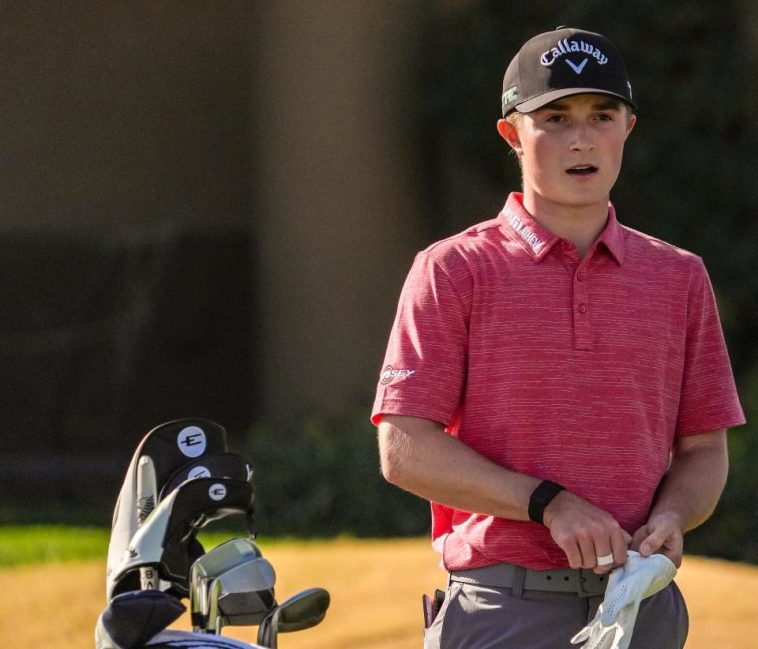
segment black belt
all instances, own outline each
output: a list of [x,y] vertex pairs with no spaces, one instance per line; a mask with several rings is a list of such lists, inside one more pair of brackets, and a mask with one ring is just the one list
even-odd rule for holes
[[449,572],[452,581],[492,587],[554,592],[574,593],[581,597],[588,597],[604,595],[609,575],[598,575],[590,570],[578,569],[533,570],[507,563],[500,563],[481,568]]

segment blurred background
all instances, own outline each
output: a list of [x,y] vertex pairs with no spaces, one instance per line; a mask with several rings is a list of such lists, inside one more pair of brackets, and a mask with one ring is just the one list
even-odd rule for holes
[[758,429],[758,174],[758,4],[749,0],[710,2],[671,0],[541,2],[476,0],[349,0],[89,1],[61,3],[32,0],[3,4],[0,29],[0,523],[54,522],[108,526],[123,473],[139,440],[149,429],[172,418],[207,417],[227,427],[231,449],[248,453],[255,464],[260,532],[271,534],[387,536],[426,534],[429,525],[427,504],[382,483],[369,413],[399,290],[416,250],[498,213],[509,191],[518,188],[518,167],[496,134],[503,70],[524,39],[563,24],[606,33],[625,55],[639,107],[638,124],[627,146],[624,170],[612,196],[622,222],[702,255],[711,273],[744,407],[751,423],[730,435],[732,473],[724,498],[712,522],[690,536],[688,551],[758,563]]

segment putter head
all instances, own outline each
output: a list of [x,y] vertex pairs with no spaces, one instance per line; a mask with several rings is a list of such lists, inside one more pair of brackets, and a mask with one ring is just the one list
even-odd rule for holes
[[277,649],[277,635],[281,632],[292,632],[306,629],[317,625],[325,618],[330,602],[329,592],[322,588],[311,588],[298,593],[273,609],[260,623],[257,644],[270,649]]
[[258,548],[251,539],[236,538],[223,543],[195,561],[190,572],[190,595],[193,630],[218,633],[224,625],[257,625],[276,604],[274,593],[275,573],[270,563],[262,557]]
[[170,583],[179,596],[187,596],[189,592],[189,574],[192,561],[190,544],[197,543],[196,534],[206,523],[235,514],[245,514],[249,524],[252,519],[253,487],[248,481],[219,477],[190,479],[184,482],[164,499],[137,530],[118,564],[110,575],[113,584],[128,584],[128,577],[141,567],[150,566],[156,567],[160,579]]

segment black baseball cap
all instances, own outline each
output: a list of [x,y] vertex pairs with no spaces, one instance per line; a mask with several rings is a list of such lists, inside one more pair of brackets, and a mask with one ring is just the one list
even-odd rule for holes
[[562,97],[585,93],[597,93],[617,97],[636,109],[626,68],[620,53],[607,38],[597,33],[566,27],[560,27],[555,30],[537,35],[525,43],[508,66],[503,80],[502,113],[504,117],[515,110],[526,114]]

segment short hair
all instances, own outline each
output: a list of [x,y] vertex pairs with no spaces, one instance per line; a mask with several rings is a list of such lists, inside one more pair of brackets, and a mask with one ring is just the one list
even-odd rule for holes
[[[630,104],[618,97],[596,93],[587,93],[590,94],[598,94],[598,102],[596,105],[603,109],[612,108],[617,110],[621,110],[623,106],[626,110],[627,115],[630,115],[634,113],[634,108]],[[564,98],[559,98],[540,107],[543,108],[549,108],[555,105],[558,107],[562,107],[563,100],[571,96],[571,95]]]
[[[611,96],[603,97],[608,107],[612,107],[620,110],[624,106],[626,109],[627,116],[634,115],[634,107],[619,98]],[[515,127],[519,125],[523,118],[523,114],[517,110],[513,110],[504,118]],[[545,105],[539,108],[545,108],[550,107],[553,103],[557,103],[561,101],[561,98]]]
[[514,128],[518,126],[522,121],[523,119],[523,114],[516,110],[509,113],[504,119],[509,122]]
[[[512,110],[508,115],[506,115],[504,119],[511,124],[514,129],[518,130],[518,128],[523,121],[523,114],[516,110]],[[511,148],[509,154],[514,156],[518,162],[520,169],[521,167],[521,158],[517,152]]]

